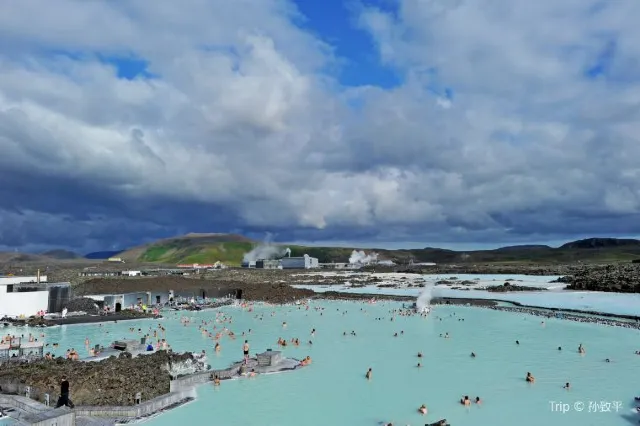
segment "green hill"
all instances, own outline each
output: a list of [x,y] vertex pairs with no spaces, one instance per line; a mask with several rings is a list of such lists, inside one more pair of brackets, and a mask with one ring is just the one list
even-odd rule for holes
[[136,262],[170,264],[190,264],[194,263],[209,264],[218,261],[231,265],[240,265],[243,255],[257,245],[254,241],[243,236],[231,234],[188,234],[184,236],[166,239],[142,246],[127,250],[117,255],[127,262]]
[[[581,262],[594,263],[628,262],[640,258],[640,240],[605,238],[591,238],[567,243],[557,248],[541,245],[508,246],[492,250],[458,251],[433,248],[399,250],[365,249],[367,253],[376,252],[380,259],[391,260],[399,264],[430,262],[453,264],[494,263],[511,264],[515,263],[530,264],[561,264]],[[219,261],[231,266],[241,265],[243,255],[261,244],[244,236],[232,234],[189,234],[184,236],[166,239],[128,250],[117,255],[127,262],[136,262],[170,264],[188,264],[192,263],[209,264]],[[310,255],[318,258],[320,262],[347,262],[354,248],[332,247],[310,247],[294,245],[279,245],[283,249],[289,246],[292,256]]]

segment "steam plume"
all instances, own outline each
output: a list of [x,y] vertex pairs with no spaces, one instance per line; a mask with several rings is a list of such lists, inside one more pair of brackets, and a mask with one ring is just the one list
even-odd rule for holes
[[425,287],[418,297],[416,301],[416,310],[419,312],[429,312],[431,308],[430,305],[431,301],[436,294],[435,287],[433,283],[426,283]]
[[378,262],[377,261],[377,257],[378,257],[377,253],[371,253],[367,255],[364,251],[353,250],[350,256],[349,261],[350,264],[359,264],[364,265]]
[[288,254],[290,257],[291,249],[273,244],[271,241],[271,235],[267,233],[267,236],[263,242],[248,252],[243,255],[243,262],[253,262],[259,260],[268,260],[283,257]]

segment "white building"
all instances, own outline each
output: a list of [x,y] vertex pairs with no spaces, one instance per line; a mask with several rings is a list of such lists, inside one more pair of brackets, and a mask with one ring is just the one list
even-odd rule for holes
[[30,283],[47,282],[47,275],[36,275],[34,276],[0,276],[0,285],[15,284],[26,283]]
[[154,304],[162,304],[167,303],[172,296],[171,292],[140,292],[116,294],[105,294],[91,295],[83,296],[94,300],[97,302],[102,302],[103,306],[110,308],[112,312],[119,312],[126,309],[131,309],[140,304],[146,305],[150,307]]
[[7,316],[10,317],[28,317],[36,314],[40,311],[47,311],[51,305],[50,296],[50,287],[67,285],[66,283],[58,285],[51,284],[47,285],[47,277],[43,275],[38,276],[4,276],[0,277],[0,318]]
[[310,256],[306,254],[301,257],[285,257],[281,259],[281,265],[282,269],[306,269],[317,268],[319,267],[319,263],[317,258],[310,257]]

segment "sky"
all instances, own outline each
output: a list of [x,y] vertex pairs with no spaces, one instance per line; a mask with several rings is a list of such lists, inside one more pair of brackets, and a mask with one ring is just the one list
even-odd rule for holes
[[156,0],[104,1],[24,0],[5,4],[0,23],[0,248],[30,251],[61,247],[83,252],[125,248],[159,238],[194,232],[235,232],[259,239],[269,232],[275,241],[352,244],[356,246],[489,246],[566,241],[589,236],[640,236],[640,13],[640,2],[633,0],[323,0]]

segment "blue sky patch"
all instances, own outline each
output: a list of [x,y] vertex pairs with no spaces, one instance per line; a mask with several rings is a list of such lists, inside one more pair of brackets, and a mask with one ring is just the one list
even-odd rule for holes
[[[337,77],[342,85],[349,86],[357,86],[374,85],[387,89],[399,86],[402,82],[402,76],[395,70],[380,63],[377,47],[369,34],[356,26],[356,11],[359,5],[354,2],[339,0],[295,0],[299,12],[307,18],[298,24],[304,29],[312,32],[334,48],[334,52],[341,60],[341,65]],[[391,2],[383,0],[367,1],[366,6],[384,7],[388,8]]]

